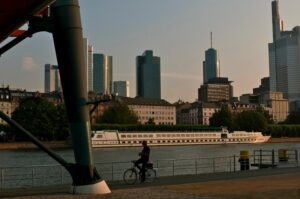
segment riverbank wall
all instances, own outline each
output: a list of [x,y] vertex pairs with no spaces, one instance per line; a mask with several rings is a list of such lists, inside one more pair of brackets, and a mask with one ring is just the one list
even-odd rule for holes
[[[32,143],[30,142],[10,142],[8,143],[0,143],[0,150],[13,150],[30,149],[35,149],[39,148]],[[61,149],[72,148],[72,146],[68,143],[65,141],[55,141],[51,142],[43,142],[43,144],[44,144],[49,148]]]

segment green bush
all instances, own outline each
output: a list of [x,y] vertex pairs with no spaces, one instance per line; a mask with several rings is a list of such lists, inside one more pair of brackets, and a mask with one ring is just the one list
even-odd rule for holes
[[10,132],[11,130],[10,126],[6,124],[0,124],[0,133],[2,131],[6,132]]
[[267,135],[271,135],[273,137],[300,137],[300,125],[269,125],[265,133]]

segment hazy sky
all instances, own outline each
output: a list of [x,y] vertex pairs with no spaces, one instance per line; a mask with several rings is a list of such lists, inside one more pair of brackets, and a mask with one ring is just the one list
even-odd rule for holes
[[[210,47],[210,32],[213,31],[213,47],[218,50],[221,67],[221,76],[229,78],[233,83],[235,96],[239,96],[244,93],[250,93],[254,87],[258,86],[262,77],[268,76],[268,43],[272,41],[271,0],[80,0],[81,12],[84,35],[94,47],[95,52],[102,53],[113,56],[113,80],[130,80],[131,97],[134,97],[136,92],[135,57],[142,54],[145,50],[150,49],[154,51],[154,55],[161,57],[161,86],[162,98],[174,103],[178,98],[192,102],[197,98],[197,90],[203,82],[202,65],[205,50]],[[38,33],[12,49],[0,58],[0,84],[8,84],[13,88],[24,88],[28,90],[44,90],[44,63],[57,64],[52,38],[49,33]],[[300,0],[282,0],[279,2],[281,19],[283,19],[285,29],[291,29],[295,26],[300,25]]]

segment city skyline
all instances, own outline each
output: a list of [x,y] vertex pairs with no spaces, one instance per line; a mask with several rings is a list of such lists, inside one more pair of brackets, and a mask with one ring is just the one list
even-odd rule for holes
[[[145,1],[130,0],[130,2],[117,0],[113,1],[84,1],[80,0],[84,37],[87,37],[97,52],[112,55],[114,59],[114,81],[127,80],[131,82],[131,96],[135,97],[135,71],[135,57],[145,50],[151,48],[161,59],[161,94],[163,99],[173,102],[180,98],[186,101],[194,101],[197,97],[197,89],[203,83],[202,64],[206,49],[210,47],[209,32],[214,31],[214,48],[218,49],[221,69],[220,76],[227,77],[233,81],[234,91],[234,96],[238,96],[244,93],[250,93],[254,87],[258,86],[261,78],[269,75],[268,50],[268,43],[272,42],[272,24],[271,1],[264,1],[254,0],[242,2],[235,0],[229,0],[225,2],[220,2],[216,0],[202,1],[191,0],[187,3],[178,0],[154,1],[149,2]],[[39,33],[26,40],[3,55],[0,60],[1,74],[0,73],[1,84],[9,85],[13,88],[22,87],[28,90],[43,90],[43,68],[45,63],[57,64],[51,35],[46,33]],[[295,0],[279,1],[281,19],[286,22],[285,29],[290,29],[300,24],[300,15],[297,10],[300,6],[300,2]],[[232,7],[240,8],[232,11]]]

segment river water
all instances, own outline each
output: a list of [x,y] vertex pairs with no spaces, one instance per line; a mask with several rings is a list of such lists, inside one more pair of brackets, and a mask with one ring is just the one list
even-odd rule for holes
[[[269,150],[288,149],[300,151],[300,142],[291,142],[289,143],[274,143],[252,144],[238,144],[216,145],[200,145],[178,146],[159,146],[151,147],[151,152],[150,159],[153,161],[168,159],[193,159],[211,157],[218,157],[231,156],[235,155],[239,156],[240,151],[247,150],[252,154],[253,150]],[[36,149],[37,150],[0,150],[0,168],[45,165],[57,164],[56,162],[43,152]],[[93,149],[93,154],[94,162],[97,163],[124,162],[139,158],[137,155],[141,149],[141,147],[125,147],[123,148],[101,148]],[[55,150],[57,153],[69,162],[74,162],[74,157],[72,149],[64,149],[62,150]]]
[[[154,164],[157,176],[164,176],[193,174],[238,171],[241,165],[238,159],[240,151],[248,150],[252,156],[254,150],[274,150],[274,155],[276,156],[278,149],[286,149],[292,152],[296,150],[300,152],[300,142],[295,142],[291,143],[278,143],[246,144],[195,145],[183,146],[159,146],[151,147],[150,159]],[[36,149],[34,150],[0,150],[0,189],[28,187],[63,184],[71,184],[72,180],[66,170],[42,151]],[[102,178],[108,181],[115,181],[122,180],[124,171],[132,165],[130,161],[138,158],[138,154],[143,147],[125,147],[121,148],[94,148],[92,152],[95,165]],[[64,149],[62,150],[55,150],[60,156],[69,162],[74,162],[74,155],[72,149]],[[289,159],[287,164],[293,164],[299,166],[294,152],[294,159]],[[250,162],[255,164],[255,157],[251,156]],[[275,157],[275,165],[278,163],[278,158]],[[268,164],[273,161],[269,157]],[[288,166],[285,162],[283,166]],[[250,169],[258,169],[256,167]]]

